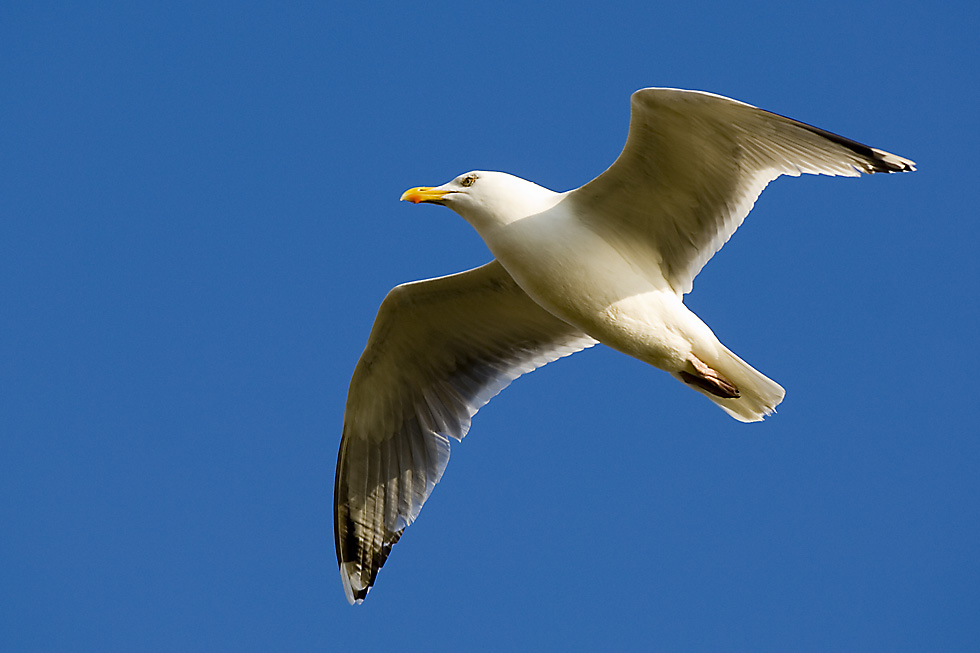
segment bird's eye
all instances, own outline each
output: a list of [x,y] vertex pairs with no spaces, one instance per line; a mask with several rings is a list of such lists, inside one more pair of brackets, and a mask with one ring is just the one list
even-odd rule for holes
[[477,179],[475,175],[471,175],[462,179],[460,183],[464,187],[470,187],[475,183]]

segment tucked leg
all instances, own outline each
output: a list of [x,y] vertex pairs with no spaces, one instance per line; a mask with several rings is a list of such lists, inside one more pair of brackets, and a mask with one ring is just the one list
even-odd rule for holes
[[694,355],[692,354],[687,358],[695,373],[681,370],[679,376],[687,383],[698,387],[716,396],[723,398],[739,398],[740,394],[738,388]]

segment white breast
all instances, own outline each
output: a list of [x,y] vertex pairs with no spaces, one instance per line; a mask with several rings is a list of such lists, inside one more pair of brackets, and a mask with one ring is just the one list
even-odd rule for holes
[[491,251],[517,282],[537,303],[556,316],[590,333],[607,320],[606,313],[629,298],[653,292],[673,292],[662,276],[635,265],[627,250],[605,240],[571,214],[561,202],[550,210],[499,226],[481,234]]

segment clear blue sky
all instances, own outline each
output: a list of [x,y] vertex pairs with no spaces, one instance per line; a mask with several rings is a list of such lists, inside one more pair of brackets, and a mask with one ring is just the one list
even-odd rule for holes
[[[2,650],[509,650],[976,650],[980,645],[980,482],[978,190],[978,4],[974,2],[833,2],[791,6],[782,2],[714,3],[444,3],[15,3],[0,7],[0,642]],[[769,187],[735,238],[706,266],[687,301],[729,347],[788,390],[778,414],[762,424],[742,425],[664,373],[599,347],[520,379],[481,412],[421,516],[397,545],[364,606],[348,607],[337,574],[331,524],[333,476],[347,385],[382,297],[396,283],[466,270],[490,259],[476,233],[448,209],[397,202],[408,186],[439,184],[469,169],[501,169],[563,191],[589,181],[616,157],[626,136],[630,92],[649,85],[711,90],[791,116],[917,161],[918,173],[854,179],[782,178]]]

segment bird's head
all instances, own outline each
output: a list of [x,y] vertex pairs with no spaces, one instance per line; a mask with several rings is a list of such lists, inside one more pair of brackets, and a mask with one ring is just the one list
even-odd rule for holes
[[472,171],[459,176],[447,183],[437,187],[418,187],[410,189],[401,195],[401,200],[417,203],[431,203],[444,205],[452,209],[465,219],[479,231],[487,227],[505,225],[514,221],[549,209],[559,200],[560,194],[518,177],[503,172],[483,171]]

